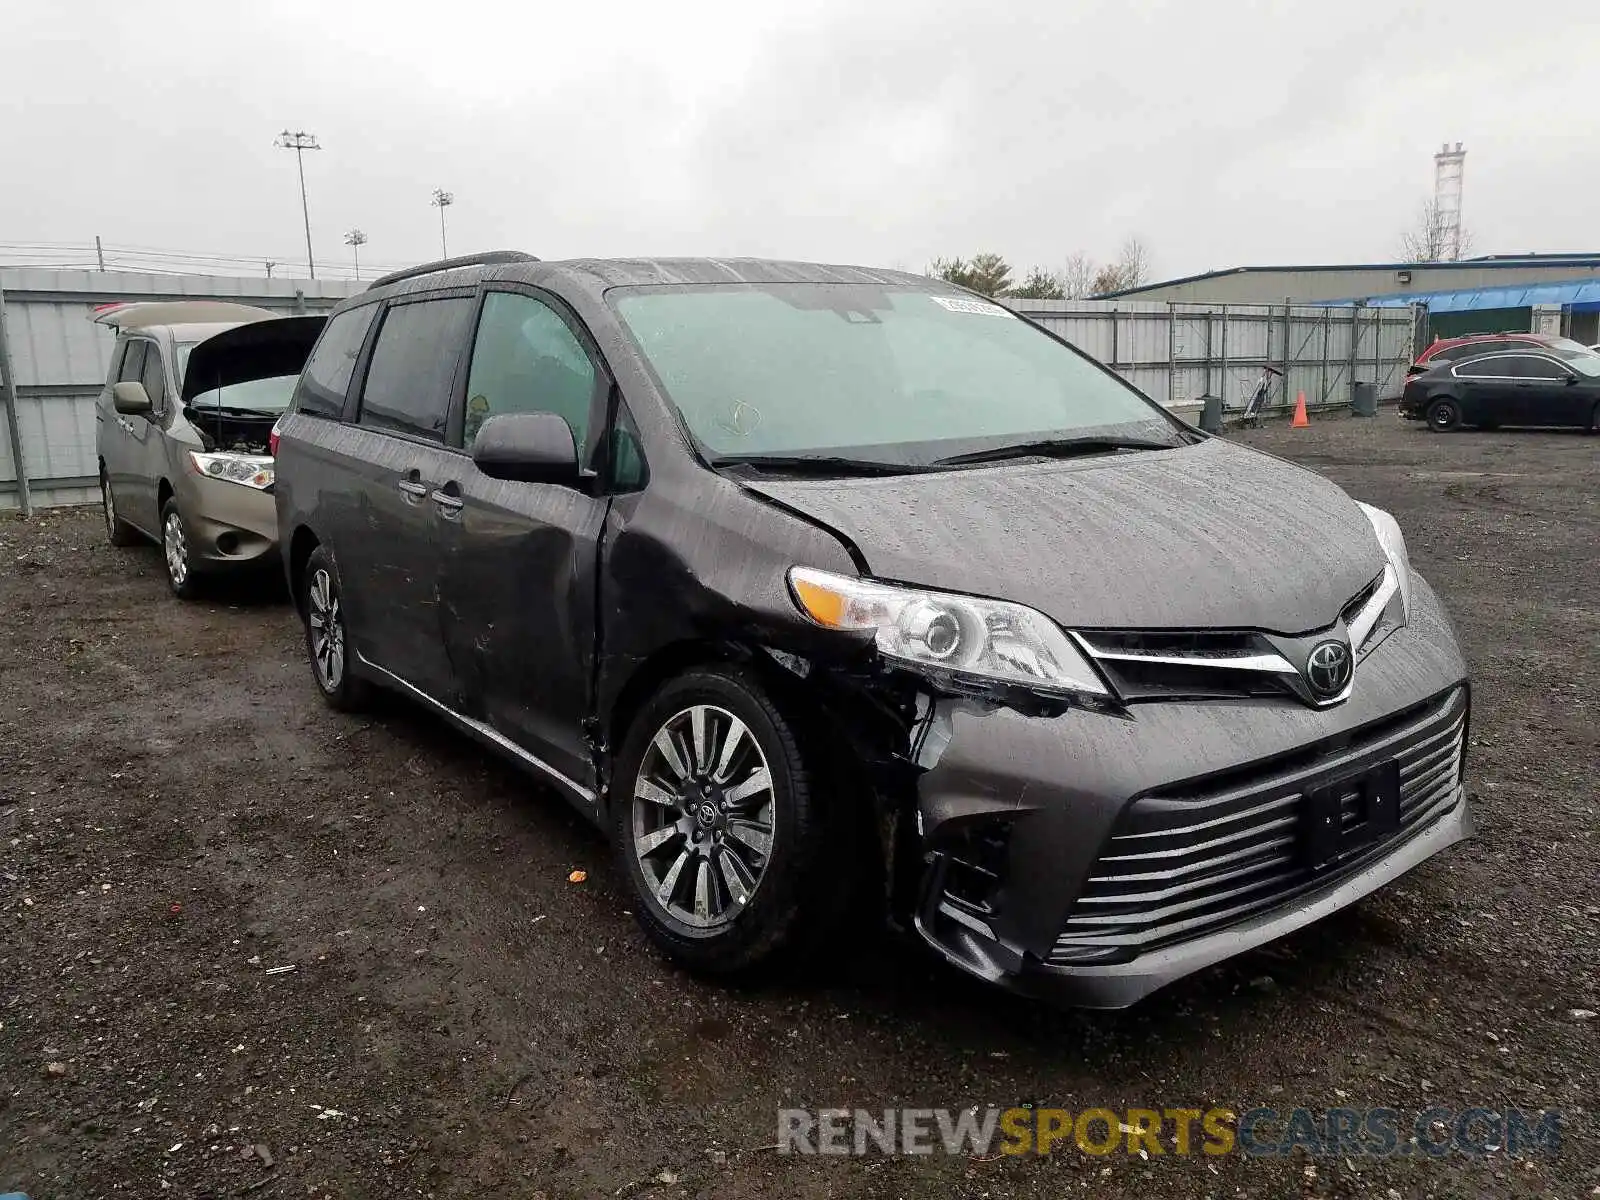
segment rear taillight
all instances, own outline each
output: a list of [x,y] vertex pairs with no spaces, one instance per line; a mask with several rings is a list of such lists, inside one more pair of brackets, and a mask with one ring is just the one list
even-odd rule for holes
[[276,420],[269,434],[269,454],[275,459],[278,453],[279,442],[280,438],[278,426]]

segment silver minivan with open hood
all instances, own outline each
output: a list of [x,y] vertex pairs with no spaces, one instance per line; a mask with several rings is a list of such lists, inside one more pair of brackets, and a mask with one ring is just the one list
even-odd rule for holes
[[275,477],[270,442],[272,426],[288,405],[302,366],[324,323],[323,316],[282,316],[251,306],[215,301],[122,303],[97,310],[93,319],[118,330],[111,368],[96,409],[99,474],[108,536],[114,545],[128,545],[144,537],[162,544],[171,589],[181,598],[192,598],[206,574],[276,561],[276,520],[271,492]]

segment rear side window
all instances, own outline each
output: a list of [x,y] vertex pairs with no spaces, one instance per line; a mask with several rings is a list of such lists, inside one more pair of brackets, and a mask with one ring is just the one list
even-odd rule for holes
[[1501,341],[1478,341],[1445,348],[1433,356],[1433,360],[1452,361],[1502,351],[1513,348],[1512,343]]
[[459,351],[474,302],[468,297],[419,301],[392,306],[387,312],[380,327],[364,383],[359,418],[360,424],[443,442],[452,381]]
[[336,417],[341,414],[356,362],[378,305],[371,304],[341,312],[329,320],[303,371],[295,407],[300,411],[319,415]]
[[482,423],[496,414],[550,412],[563,417],[572,430],[576,447],[585,447],[597,375],[586,351],[559,314],[539,299],[516,293],[490,292],[485,299],[471,360],[463,435],[464,445],[470,448]]

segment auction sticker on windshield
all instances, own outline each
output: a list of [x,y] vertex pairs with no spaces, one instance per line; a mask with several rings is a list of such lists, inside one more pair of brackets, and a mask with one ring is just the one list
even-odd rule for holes
[[1013,314],[1000,305],[974,299],[937,295],[929,297],[933,302],[950,311],[955,312],[984,315],[992,315],[1011,318]]

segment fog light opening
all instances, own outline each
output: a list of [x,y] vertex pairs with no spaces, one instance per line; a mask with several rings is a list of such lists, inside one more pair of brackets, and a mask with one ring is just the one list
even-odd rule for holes
[[237,553],[239,546],[239,541],[237,535],[231,532],[220,535],[217,539],[216,545],[220,553],[231,556]]
[[986,918],[998,912],[996,899],[1004,874],[1012,828],[1010,823],[991,823],[966,830],[959,837],[942,846],[947,862],[943,886],[943,899],[969,912]]

